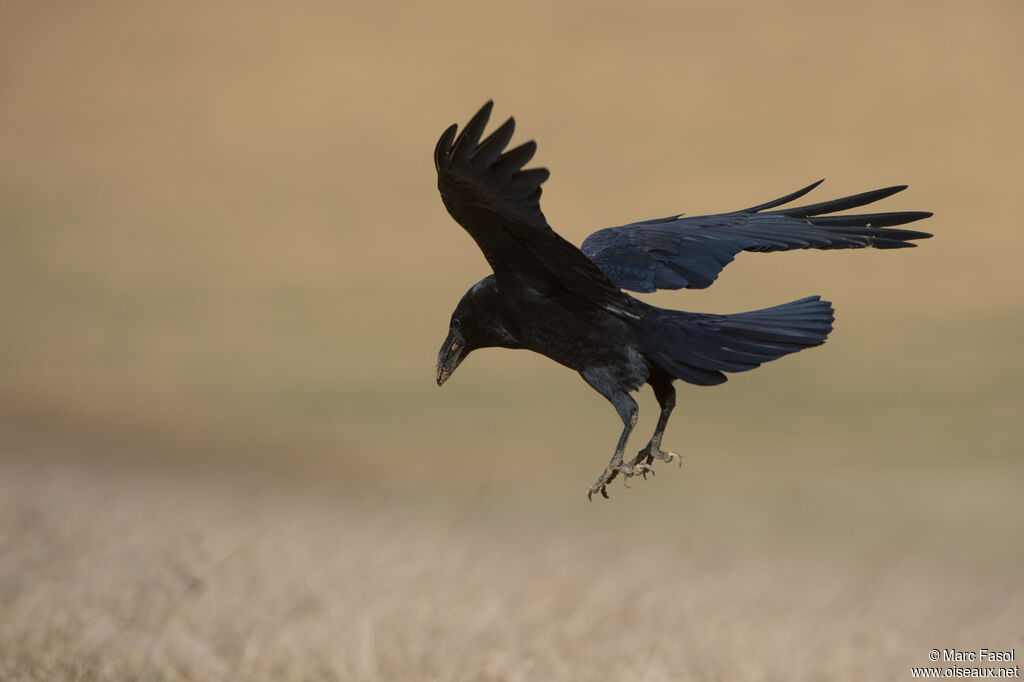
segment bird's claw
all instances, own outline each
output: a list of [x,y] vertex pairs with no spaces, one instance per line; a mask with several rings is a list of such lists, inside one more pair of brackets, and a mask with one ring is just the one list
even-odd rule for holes
[[639,475],[643,476],[645,480],[648,473],[654,473],[649,462],[635,460],[629,463],[621,463],[615,466],[610,466],[603,472],[601,476],[588,490],[588,500],[592,500],[594,494],[599,493],[608,500],[607,485],[618,475],[622,474],[624,486],[629,489],[626,479]]
[[664,451],[659,448],[654,448],[650,444],[639,452],[637,456],[633,461],[634,464],[641,461],[646,462],[649,466],[655,459],[669,463],[678,460],[680,468],[682,465],[682,456],[674,452]]
[[624,486],[630,488],[626,481],[630,478],[638,475],[647,480],[647,474],[656,475],[652,464],[656,459],[661,461],[668,462],[678,461],[682,467],[682,456],[673,452],[664,451],[649,444],[629,463],[610,464],[595,483],[587,491],[588,500],[592,500],[595,493],[600,493],[602,497],[608,499],[607,485],[618,475],[622,474]]
[[617,469],[606,468],[599,479],[589,488],[587,494],[588,500],[592,501],[592,496],[596,493],[600,493],[600,495],[606,499],[610,499],[607,491],[607,484],[611,482],[618,473]]

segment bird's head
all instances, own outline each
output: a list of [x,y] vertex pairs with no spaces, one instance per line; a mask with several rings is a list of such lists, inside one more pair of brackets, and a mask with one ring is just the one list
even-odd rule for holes
[[498,294],[494,277],[490,276],[471,287],[463,297],[452,314],[448,334],[439,352],[436,370],[437,386],[443,385],[469,353],[475,349],[496,346],[511,348],[521,347],[510,329],[511,325],[506,322],[507,317],[504,299]]

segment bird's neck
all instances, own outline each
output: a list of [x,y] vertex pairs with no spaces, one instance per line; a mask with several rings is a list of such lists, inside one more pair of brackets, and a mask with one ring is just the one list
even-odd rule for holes
[[479,343],[480,347],[498,347],[515,349],[524,347],[515,330],[515,326],[507,323],[504,319],[502,315],[494,315],[489,320],[486,328],[479,333]]

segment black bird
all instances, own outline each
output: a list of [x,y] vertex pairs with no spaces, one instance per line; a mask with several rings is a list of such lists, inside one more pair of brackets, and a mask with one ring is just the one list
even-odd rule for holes
[[[822,344],[833,327],[832,303],[813,296],[757,311],[726,315],[703,314],[663,309],[645,303],[623,292],[708,287],[739,251],[776,251],[796,249],[897,248],[916,246],[909,241],[932,236],[925,232],[888,228],[927,218],[933,214],[915,211],[844,215],[825,215],[873,203],[907,188],[895,186],[811,205],[773,210],[810,192],[820,181],[773,201],[725,214],[683,218],[678,215],[599,230],[577,248],[551,229],[540,209],[541,184],[550,176],[546,168],[523,169],[537,150],[533,140],[506,151],[516,125],[512,117],[481,141],[493,104],[488,101],[457,135],[457,124],[444,131],[433,152],[440,194],[449,213],[474,239],[494,272],[471,287],[456,306],[437,363],[437,384],[442,385],[471,351],[485,347],[526,348],[577,371],[587,383],[613,404],[624,425],[608,466],[587,493],[607,496],[607,484],[617,476],[646,475],[655,459],[670,462],[680,457],[661,448],[663,434],[675,402],[674,379],[703,386],[726,382],[725,372],[741,372],[796,351]],[[646,383],[651,386],[662,410],[654,434],[634,459],[623,461],[627,440],[637,421],[638,406],[630,394]]]

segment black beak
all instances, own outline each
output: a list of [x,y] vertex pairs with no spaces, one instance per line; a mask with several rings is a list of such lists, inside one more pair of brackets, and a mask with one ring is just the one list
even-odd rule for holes
[[452,329],[441,348],[438,357],[436,372],[436,380],[438,386],[442,386],[452,374],[461,362],[465,353],[465,341],[461,334]]

